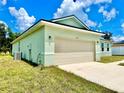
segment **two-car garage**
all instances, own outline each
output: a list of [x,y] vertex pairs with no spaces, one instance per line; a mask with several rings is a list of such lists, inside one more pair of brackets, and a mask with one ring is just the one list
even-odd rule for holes
[[93,62],[95,58],[95,46],[94,42],[88,41],[78,40],[78,38],[76,39],[71,39],[59,38],[55,38],[55,51],[54,60],[55,64],[54,62],[55,65],[64,64],[76,63],[79,62],[77,63],[86,62]]

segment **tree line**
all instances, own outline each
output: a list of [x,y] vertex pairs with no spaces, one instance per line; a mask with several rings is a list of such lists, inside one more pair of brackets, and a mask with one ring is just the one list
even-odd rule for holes
[[7,51],[11,52],[12,46],[11,47],[11,42],[21,34],[19,33],[15,33],[8,27],[3,23],[0,23],[0,52],[2,52],[6,53]]

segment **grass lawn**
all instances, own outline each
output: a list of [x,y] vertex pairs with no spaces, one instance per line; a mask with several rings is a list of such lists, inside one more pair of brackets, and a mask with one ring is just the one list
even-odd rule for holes
[[99,85],[92,83],[86,80],[76,76],[72,74],[59,69],[56,67],[48,67],[41,70],[41,68],[39,67],[34,67],[22,61],[18,61],[18,62],[12,60],[12,57],[8,56],[0,56],[0,93],[116,93],[112,91]]
[[101,62],[104,63],[108,63],[118,61],[124,60],[124,56],[103,56],[105,57],[101,57]]

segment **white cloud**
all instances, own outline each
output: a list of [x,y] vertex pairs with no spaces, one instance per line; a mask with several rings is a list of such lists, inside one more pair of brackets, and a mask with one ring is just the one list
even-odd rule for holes
[[124,36],[119,35],[117,36],[113,36],[112,38],[114,42],[119,42],[123,40],[124,40]]
[[0,0],[0,4],[5,5],[7,4],[7,0]]
[[1,23],[5,25],[5,29],[9,28],[8,27],[8,26],[5,22],[0,20],[0,24]]
[[[8,0],[0,0],[0,5],[5,6],[6,5]],[[13,0],[11,1],[15,1],[15,2],[19,0]]]
[[[95,27],[97,24],[97,23],[89,19],[87,14],[83,11],[83,9],[87,9],[92,5],[95,4],[106,3],[110,3],[113,1],[111,0],[78,0],[75,2],[72,1],[74,0],[64,0],[61,5],[60,8],[58,8],[56,13],[54,13],[54,18],[56,18],[69,15],[74,14],[75,15],[83,21],[89,26],[91,27]],[[90,10],[86,10],[88,11]]]
[[121,27],[124,34],[124,23],[123,24],[122,22]]
[[22,31],[26,30],[29,26],[30,27],[35,21],[37,19],[33,16],[29,16],[25,9],[24,8],[20,8],[18,11],[15,7],[9,7],[9,10],[10,14],[16,18],[17,28],[18,28]]
[[95,0],[96,5],[97,4],[102,3],[111,3],[113,1],[111,0]]
[[103,26],[102,23],[99,23],[98,26],[99,28]]
[[105,7],[103,6],[101,6],[98,11],[100,13],[102,13],[105,18],[106,21],[109,21],[116,17],[116,16],[118,13],[118,11],[114,8],[113,8],[109,11],[105,10]]
[[90,8],[88,8],[84,11],[89,12],[90,12]]
[[2,23],[6,26],[8,26],[5,22],[0,20],[0,23]]
[[93,27],[97,26],[97,23],[94,22],[88,19],[87,21],[86,19],[86,24],[91,27]]

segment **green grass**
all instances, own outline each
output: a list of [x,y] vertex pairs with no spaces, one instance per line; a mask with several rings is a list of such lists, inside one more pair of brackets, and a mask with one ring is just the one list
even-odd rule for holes
[[107,63],[119,61],[124,60],[124,56],[103,56],[105,57],[101,57],[101,62],[103,63]]
[[115,93],[115,92],[101,86],[76,76],[72,74],[59,69],[56,67],[47,67],[41,70],[41,68],[39,67],[34,67],[22,61],[17,61],[17,62],[12,60],[12,57],[8,56],[0,56],[0,93]]

